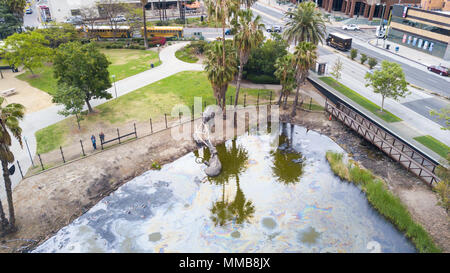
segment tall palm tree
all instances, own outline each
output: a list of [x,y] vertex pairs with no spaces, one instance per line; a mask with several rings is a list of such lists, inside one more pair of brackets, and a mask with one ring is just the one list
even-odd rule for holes
[[261,18],[258,14],[252,21],[253,15],[252,11],[248,9],[249,10],[238,10],[238,22],[234,27],[236,35],[234,37],[234,44],[238,52],[239,60],[239,70],[236,88],[235,98],[234,105],[234,118],[236,123],[236,108],[239,94],[243,68],[248,61],[250,54],[251,50],[261,44],[264,39],[264,24],[261,23]]
[[146,20],[146,10],[145,6],[147,5],[148,1],[149,0],[140,0],[142,8],[143,14],[143,18],[144,36],[144,45],[147,50],[148,46],[148,39],[147,35]]
[[[19,124],[19,120],[23,119],[25,110],[24,106],[20,104],[14,103],[9,104],[4,107],[2,106],[5,99],[0,96],[0,159],[2,166],[4,180],[9,212],[9,225],[8,230],[11,232],[15,230],[15,218],[12,195],[11,181],[9,175],[8,163],[14,162],[14,156],[9,147],[11,146],[11,140],[10,132],[19,142],[22,147],[22,138],[21,136],[22,130]],[[2,223],[5,220],[1,219]]]
[[[227,46],[217,41],[210,44],[206,52],[206,60],[205,69],[209,80],[213,89],[214,95],[217,100],[219,106],[225,111],[225,100],[226,92],[228,88],[228,84],[232,81],[236,72],[236,58],[233,50],[224,50],[224,46]],[[226,53],[226,58],[222,58],[225,51]]]
[[298,104],[298,100],[299,92],[301,84],[305,81],[309,73],[309,69],[316,63],[317,57],[317,46],[311,42],[307,42],[303,41],[298,44],[295,49],[293,61],[293,65],[295,68],[295,76],[297,83],[297,89],[291,115],[295,116],[297,104]]
[[308,1],[300,3],[294,10],[286,12],[285,16],[287,17],[286,29],[284,33],[285,38],[287,39],[289,43],[293,42],[296,46],[298,42],[305,41],[312,42],[313,44],[317,44],[320,42],[322,42],[326,34],[325,20],[323,17],[321,12],[316,8],[316,3]]
[[289,53],[281,57],[277,58],[275,65],[276,70],[274,74],[280,81],[282,87],[278,101],[277,105],[281,105],[282,98],[284,97],[284,109],[286,109],[287,99],[291,91],[296,87],[295,72],[293,65],[292,67],[293,55]]

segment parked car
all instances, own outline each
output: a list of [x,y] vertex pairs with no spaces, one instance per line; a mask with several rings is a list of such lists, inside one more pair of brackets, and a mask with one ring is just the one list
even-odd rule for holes
[[281,33],[282,32],[282,28],[279,26],[272,26],[274,27],[270,27],[266,29],[268,31],[266,32],[270,32]]
[[226,29],[225,31],[225,35],[231,35],[231,30],[230,29]]
[[118,16],[111,19],[113,22],[124,22],[128,20],[124,17],[126,16],[120,15],[118,15]]
[[352,30],[357,31],[355,30],[360,30],[360,27],[358,25],[352,24],[348,24],[350,25],[343,25],[342,28],[344,30]]
[[432,72],[436,73],[442,76],[449,76],[450,73],[449,68],[440,65],[438,66],[430,65],[432,66],[428,66],[427,69]]
[[32,14],[33,12],[31,8],[27,8],[25,13],[28,14]]
[[74,24],[79,25],[77,24],[82,24],[83,22],[83,20],[81,16],[73,16],[71,17],[70,17],[63,22],[65,23]]

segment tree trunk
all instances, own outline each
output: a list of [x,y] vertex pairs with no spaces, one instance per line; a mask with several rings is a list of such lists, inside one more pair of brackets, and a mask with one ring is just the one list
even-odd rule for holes
[[283,109],[286,110],[287,108],[287,98],[288,100],[289,93],[286,93],[284,96],[284,105]]
[[144,33],[144,45],[147,50],[148,48],[148,40],[147,36],[146,19],[146,12],[145,5],[142,6],[143,10],[143,17]]
[[89,113],[93,113],[94,112],[90,103],[89,99],[86,98],[85,101],[88,108]]
[[384,102],[385,96],[382,95],[382,99],[381,112],[383,112],[384,106]]
[[281,106],[281,102],[283,97],[283,90],[284,89],[280,90],[280,93],[279,98],[277,104],[277,105]]
[[9,223],[5,216],[2,204],[0,199],[0,237],[4,231],[6,231],[7,228]]
[[300,89],[300,84],[298,84],[295,98],[293,105],[292,112],[291,111],[291,115],[293,118],[296,114],[296,110],[298,102],[298,98]]
[[237,113],[236,111],[238,100],[240,88],[240,85],[242,76],[243,66],[244,65],[241,61],[239,68],[238,78],[237,80],[236,89],[234,105],[234,125],[236,128],[237,124]]
[[15,229],[15,216],[13,204],[13,199],[12,195],[11,182],[9,175],[8,165],[7,161],[3,160],[1,160],[2,165],[5,188],[7,198],[9,215],[9,232],[13,232]]

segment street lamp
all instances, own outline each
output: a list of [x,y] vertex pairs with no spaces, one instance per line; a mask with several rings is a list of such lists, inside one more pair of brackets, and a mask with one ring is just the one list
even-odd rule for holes
[[158,54],[159,63],[160,61],[161,63],[160,58],[160,44],[157,44]]
[[29,148],[27,140],[27,139],[25,136],[23,137],[26,144],[26,145],[30,159],[33,167],[35,167],[31,154]]
[[[386,4],[381,5],[383,6],[382,15],[380,19],[381,19],[380,21],[379,30],[381,33],[381,26],[382,22],[384,19],[384,15]],[[378,46],[379,35],[377,35],[376,47],[377,46]],[[377,6],[379,5],[378,3]]]
[[115,75],[112,75],[112,77],[114,85],[116,98],[117,98],[117,90],[115,82]]

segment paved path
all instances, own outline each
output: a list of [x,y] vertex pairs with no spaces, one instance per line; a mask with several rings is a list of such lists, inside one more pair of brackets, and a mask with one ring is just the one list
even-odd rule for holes
[[[117,95],[121,96],[157,81],[183,71],[202,71],[204,67],[200,64],[193,64],[182,62],[175,57],[175,52],[189,42],[180,42],[163,48],[160,53],[162,64],[157,67],[116,82],[117,91]],[[57,113],[63,107],[59,106],[53,106],[43,110],[25,115],[24,119],[20,124],[23,130],[23,135],[27,140],[30,150],[31,156],[34,157],[36,153],[36,145],[35,132],[39,130],[64,119],[65,117]],[[15,156],[16,160],[19,160],[24,174],[31,166],[31,162],[25,144],[22,150],[17,141],[14,140],[11,149]],[[21,179],[19,171],[16,167],[16,173],[11,177],[14,188]],[[104,99],[91,100],[92,107],[94,107],[108,101]],[[114,86],[108,89],[108,92],[115,96],[115,91]],[[0,186],[0,198],[4,198],[4,188]],[[40,162],[34,162],[35,165]]]

